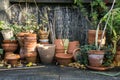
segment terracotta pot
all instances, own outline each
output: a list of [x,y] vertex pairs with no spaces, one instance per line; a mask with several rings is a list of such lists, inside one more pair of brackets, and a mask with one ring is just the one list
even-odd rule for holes
[[55,49],[55,53],[57,54],[58,53],[65,53],[65,49]]
[[54,43],[55,43],[55,52],[58,53],[64,53],[65,51],[64,47],[64,43],[62,39],[56,39]]
[[55,49],[64,49],[64,43],[62,39],[56,39],[54,43],[55,43]]
[[41,62],[44,64],[51,64],[54,58],[55,50],[55,45],[53,44],[41,44],[43,45],[38,45],[37,48],[40,58]]
[[48,39],[48,34],[41,34],[40,37],[40,39]]
[[36,34],[35,34],[29,33],[31,34],[25,34],[24,37],[25,40],[36,40],[37,39]]
[[3,43],[17,43],[17,40],[3,40]]
[[73,53],[73,57],[76,62],[77,60],[77,54],[79,53],[80,49],[81,48],[78,48],[74,49]]
[[2,47],[5,51],[6,52],[13,52],[17,49],[18,45],[19,44],[13,43],[4,43],[3,42]]
[[98,67],[102,66],[103,59],[104,57],[104,53],[106,52],[102,51],[94,50],[90,50],[88,53],[88,58],[90,67],[91,66]]
[[55,57],[57,61],[60,65],[65,65],[66,66],[70,63],[72,62],[73,55],[71,54],[67,54],[59,53],[55,55]]
[[116,53],[116,55],[120,55],[120,51],[117,50]]
[[17,54],[8,54],[6,57],[7,62],[11,64],[12,66],[17,65],[18,61],[18,59],[21,57]]
[[37,57],[37,53],[35,52],[28,52],[30,53],[25,53],[25,57],[28,63],[30,62],[35,63],[36,63]]
[[[96,30],[88,30],[88,43],[90,44],[94,44],[95,42]],[[98,43],[100,43],[102,34],[103,31],[101,30],[99,30],[98,35]],[[105,43],[106,38],[104,34],[104,37],[102,41],[102,46],[106,44]]]
[[68,51],[66,52],[73,54],[73,51],[80,46],[79,41],[71,41],[73,42],[69,42],[68,49]]

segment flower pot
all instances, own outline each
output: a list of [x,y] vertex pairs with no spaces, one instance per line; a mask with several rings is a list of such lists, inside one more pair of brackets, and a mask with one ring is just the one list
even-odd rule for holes
[[91,66],[98,67],[102,66],[102,64],[104,56],[104,51],[92,50],[91,49],[88,53],[88,58],[90,67]]
[[65,52],[63,40],[61,39],[56,39],[54,43],[55,45],[55,52],[58,53],[64,53]]
[[[88,33],[88,43],[90,44],[94,44],[95,43],[96,31],[97,30],[89,30]],[[100,44],[101,40],[102,34],[103,31],[101,30],[99,30],[98,35],[98,42],[97,40],[98,44]],[[105,42],[106,38],[104,34],[104,38],[102,40],[102,46],[104,46],[106,41]]]
[[13,66],[17,65],[18,61],[18,59],[21,57],[17,54],[8,54],[7,56],[6,54],[6,59],[8,63],[9,63]]
[[40,43],[43,44],[48,44],[49,42],[49,40],[47,39],[40,39]]
[[55,45],[53,44],[41,44],[43,45],[38,45],[37,48],[40,58],[41,62],[44,64],[51,64],[53,60],[55,52]]
[[68,49],[68,51],[66,52],[73,54],[73,51],[80,46],[79,41],[71,41],[73,42],[69,42]]
[[9,29],[5,29],[1,31],[1,32],[3,36],[4,40],[10,40],[14,35],[13,36],[13,31]]
[[39,30],[39,35],[40,39],[48,39],[49,33],[49,31],[41,30]]
[[25,53],[25,57],[28,63],[30,62],[35,63],[36,63],[37,57],[37,53],[35,52],[27,52],[29,53]]
[[77,54],[79,53],[80,49],[81,48],[78,48],[74,49],[73,53],[73,57],[76,62],[77,60]]
[[64,65],[67,66],[70,62],[71,64],[73,56],[74,55],[70,54],[59,53],[55,55],[55,57],[57,61],[60,65]]
[[[2,44],[2,48],[6,51],[4,52],[13,52],[17,49],[18,45],[16,42],[9,41],[11,42],[6,42]],[[3,40],[3,42],[4,42],[4,41]]]

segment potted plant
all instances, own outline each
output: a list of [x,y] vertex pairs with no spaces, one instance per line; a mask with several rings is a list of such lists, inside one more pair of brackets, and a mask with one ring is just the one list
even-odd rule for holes
[[4,40],[8,40],[13,39],[14,35],[9,23],[8,23],[4,21],[0,21],[0,29],[3,36]]
[[[79,7],[82,14],[88,23],[89,24],[89,28],[91,27],[90,31],[89,29],[88,31],[88,43],[90,44],[94,44],[95,42],[95,37],[97,26],[99,22],[99,20],[100,20],[103,15],[104,17],[105,12],[106,14],[107,8],[107,7],[104,1],[102,0],[94,0],[90,1],[90,6],[89,4],[90,7],[88,11],[87,9],[84,5],[82,0],[74,0],[74,2],[77,6],[78,4],[78,8]],[[102,34],[102,30],[99,30],[98,37],[99,35],[98,39],[98,43],[101,43],[99,42]],[[104,46],[105,42],[105,34],[104,37],[102,41],[104,42],[102,43]]]
[[[109,39],[111,43],[108,43],[113,45],[113,48],[112,53],[113,53],[115,57],[115,61],[114,62],[115,64],[113,65],[118,66],[120,66],[119,63],[120,58],[119,55],[120,57],[119,52],[119,48],[120,34],[119,30],[120,20],[119,22],[120,18],[120,14],[119,16],[120,12],[120,7],[119,9],[120,5],[119,7],[119,0],[118,2],[116,1],[117,4],[114,6],[112,8],[101,20],[101,24],[103,22],[107,22],[106,26],[105,26],[107,31],[110,38]],[[115,0],[114,1],[115,3]]]

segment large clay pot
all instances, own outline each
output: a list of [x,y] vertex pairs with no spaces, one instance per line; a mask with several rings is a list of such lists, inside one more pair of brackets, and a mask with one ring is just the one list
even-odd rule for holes
[[71,41],[73,42],[69,42],[68,49],[68,51],[66,52],[73,54],[73,51],[80,46],[79,41]]
[[[90,44],[94,44],[95,43],[96,31],[97,30],[88,30],[88,43]],[[100,30],[99,29],[98,36],[98,42],[97,40],[98,44],[100,44],[102,35],[102,32],[104,31]],[[104,38],[102,40],[102,45],[100,46],[104,46],[106,41],[105,42],[106,38],[104,34]]]
[[40,57],[41,62],[44,64],[51,64],[54,58],[55,50],[55,45],[53,44],[43,44],[41,45],[37,45],[37,49]]
[[74,55],[70,54],[59,53],[55,55],[55,57],[57,61],[60,65],[64,65],[67,66],[70,62],[71,64],[73,56]]
[[90,50],[88,53],[88,55],[89,65],[94,67],[98,67],[102,66],[103,58],[104,58],[104,54],[105,52],[104,51],[94,50]]

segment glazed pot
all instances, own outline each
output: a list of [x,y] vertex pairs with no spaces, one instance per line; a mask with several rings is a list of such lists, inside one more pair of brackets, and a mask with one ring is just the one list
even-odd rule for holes
[[59,53],[55,55],[55,57],[57,61],[60,65],[64,65],[67,66],[70,62],[71,64],[73,56],[74,55],[70,54]]
[[73,42],[69,42],[68,49],[68,51],[66,52],[73,54],[73,51],[80,46],[79,41],[71,41]]
[[36,63],[37,55],[37,53],[35,52],[27,52],[29,53],[25,53],[25,57],[28,63],[30,62],[35,63]]
[[53,44],[44,44],[40,45],[41,44],[37,45],[37,49],[40,57],[41,62],[44,64],[51,64],[54,58],[55,50],[55,45]]
[[105,52],[104,51],[94,50],[90,50],[88,53],[88,58],[90,67],[91,66],[98,67],[102,66],[103,58],[104,58],[104,54]]

